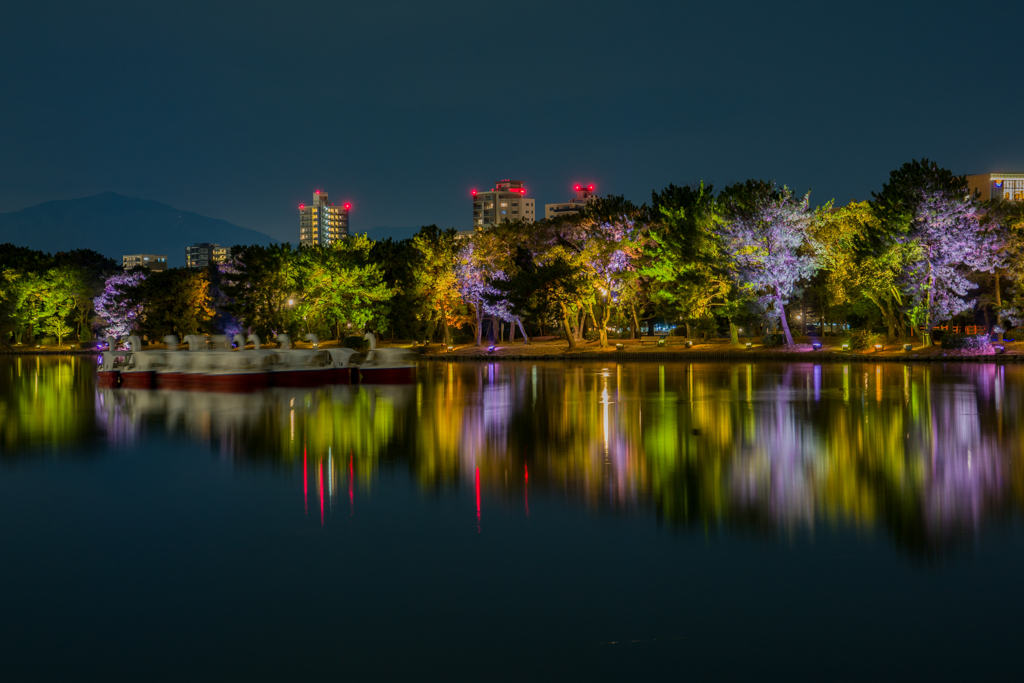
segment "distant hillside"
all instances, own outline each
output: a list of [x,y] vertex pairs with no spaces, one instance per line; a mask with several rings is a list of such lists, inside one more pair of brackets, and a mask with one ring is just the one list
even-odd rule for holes
[[253,244],[270,244],[278,242],[265,234],[224,221],[177,209],[159,202],[132,198],[109,192],[75,200],[50,201],[15,212],[0,214],[0,243],[9,243],[51,253],[81,248],[92,249],[120,262],[123,254],[144,253],[166,254],[171,267],[185,266],[185,247],[197,242],[214,242],[226,246]]

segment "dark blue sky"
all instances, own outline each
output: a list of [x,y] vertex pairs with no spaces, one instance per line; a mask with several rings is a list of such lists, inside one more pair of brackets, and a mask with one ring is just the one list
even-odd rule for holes
[[1024,89],[1019,78],[1024,4],[908,2],[703,2],[522,2],[7,3],[0,25],[0,212],[109,190],[167,203],[295,241],[297,205],[319,187],[354,205],[352,227],[440,225],[469,228],[469,191],[507,177],[523,179],[539,204],[565,200],[573,182],[595,182],[599,191],[647,202],[651,189],[705,178],[718,185],[751,177],[771,178],[801,190],[811,187],[814,202],[868,198],[902,162],[925,155],[958,172],[1024,171]]

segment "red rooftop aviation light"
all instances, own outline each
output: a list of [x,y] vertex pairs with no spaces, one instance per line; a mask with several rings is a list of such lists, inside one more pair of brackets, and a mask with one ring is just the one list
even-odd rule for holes
[[590,184],[592,185],[589,185],[589,190],[592,191],[595,189],[595,185],[594,184]]
[[304,205],[302,204],[300,204],[299,207],[300,210],[304,209]]
[[575,184],[574,189],[575,191],[579,191],[581,189],[581,185],[579,184]]
[[478,190],[474,189],[470,191],[472,196],[476,196],[477,195],[477,191]]
[[315,193],[315,194],[319,194],[320,192],[320,190],[316,190]]
[[345,204],[344,202],[343,208],[346,210],[350,210],[351,208],[351,203],[346,202]]

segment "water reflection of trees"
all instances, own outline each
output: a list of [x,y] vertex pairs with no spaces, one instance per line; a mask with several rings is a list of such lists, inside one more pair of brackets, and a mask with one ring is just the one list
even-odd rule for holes
[[653,504],[660,518],[674,527],[738,526],[768,533],[839,520],[868,530],[882,525],[903,546],[920,552],[972,536],[982,524],[1006,515],[1021,503],[1020,440],[1012,427],[1023,407],[1016,393],[1005,389],[1024,384],[1024,371],[1014,366],[956,365],[687,365],[533,366],[531,365],[439,366],[429,370],[425,384],[433,394],[414,433],[423,435],[407,449],[422,482],[469,477],[477,469],[498,489],[522,487],[522,480],[506,480],[506,473],[530,469],[530,485],[565,491],[568,496],[602,508],[622,509]]
[[1024,369],[1015,366],[856,364],[847,365],[609,364],[424,364],[419,385],[406,387],[347,386],[280,390],[241,395],[188,392],[94,390],[90,378],[91,368],[72,359],[51,363],[20,359],[6,363],[0,395],[5,454],[86,439],[99,429],[115,441],[132,441],[148,430],[175,433],[215,444],[223,456],[246,466],[306,467],[307,478],[332,496],[353,479],[369,487],[381,462],[396,463],[428,490],[480,483],[485,495],[526,502],[526,486],[609,511],[653,508],[664,523],[678,529],[724,526],[770,534],[838,521],[865,529],[884,528],[904,548],[925,552],[971,538],[980,528],[1019,509],[1024,491],[1021,444],[1016,425],[1024,409],[1017,387],[1024,387]]
[[54,451],[93,439],[96,435],[96,422],[93,415],[95,366],[92,357],[62,356],[14,356],[6,359],[0,366],[0,454],[8,458],[43,450]]

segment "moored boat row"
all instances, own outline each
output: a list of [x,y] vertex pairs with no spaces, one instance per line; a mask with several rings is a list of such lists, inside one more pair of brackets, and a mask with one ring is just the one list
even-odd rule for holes
[[370,348],[365,358],[349,348],[320,349],[316,335],[306,335],[306,340],[312,342],[313,349],[294,349],[287,334],[277,335],[278,348],[264,350],[257,335],[236,335],[230,342],[226,336],[213,336],[210,349],[198,335],[185,336],[186,351],[180,350],[177,336],[165,337],[166,350],[142,350],[141,340],[136,336],[128,337],[125,349],[117,349],[117,340],[107,336],[107,349],[101,352],[97,377],[98,386],[109,388],[157,388],[236,392],[257,390],[269,387],[304,387],[325,384],[345,384],[360,382],[375,384],[410,383],[415,381],[415,366],[407,360],[408,352],[402,349],[377,349],[374,334],[366,333]]

